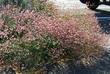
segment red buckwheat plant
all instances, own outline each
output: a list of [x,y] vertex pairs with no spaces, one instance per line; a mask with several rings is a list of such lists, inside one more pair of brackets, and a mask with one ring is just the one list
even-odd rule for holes
[[[80,22],[76,21],[77,20],[73,18],[66,21],[67,20],[60,19],[53,16],[46,16],[48,15],[38,13],[34,11],[28,10],[19,12],[19,9],[10,7],[6,8],[5,8],[1,11],[0,26],[0,52],[4,52],[8,54],[10,54],[4,58],[9,58],[10,62],[16,61],[14,56],[16,56],[26,60],[26,62],[30,59],[29,56],[33,57],[35,59],[31,59],[37,62],[34,65],[42,64],[49,63],[52,61],[58,61],[57,60],[59,61],[63,59],[65,61],[69,60],[78,61],[80,60],[83,64],[91,64],[92,61],[95,61],[90,59],[94,57],[96,58],[100,57],[102,53],[102,47],[105,36],[106,35],[102,35],[97,29],[100,29],[95,26],[97,22],[94,22],[94,20],[91,24],[92,16],[90,21],[88,20],[89,23],[85,23],[89,25],[90,23],[91,27],[93,25],[92,29],[89,28],[88,30],[85,30],[83,25],[83,27],[82,27]],[[48,56],[51,61],[48,62],[45,61],[45,59],[47,60],[48,58]],[[45,38],[45,35],[49,35],[50,37]],[[21,54],[15,54],[15,52]],[[33,62],[32,60],[29,64]],[[41,59],[40,61],[39,63],[39,59]],[[82,18],[81,21],[83,21]],[[83,24],[85,24],[84,21]],[[91,30],[89,31],[88,31],[89,29]],[[13,46],[14,48],[14,49],[12,48]],[[11,54],[8,53],[11,52]],[[43,37],[44,35],[44,39]],[[18,51],[19,49],[19,53]]]

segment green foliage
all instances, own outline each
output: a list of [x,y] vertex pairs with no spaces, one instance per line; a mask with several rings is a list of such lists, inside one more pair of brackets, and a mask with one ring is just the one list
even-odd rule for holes
[[28,63],[28,67],[30,68],[37,67],[37,68],[39,67],[53,62],[52,56],[50,54],[51,52],[49,51],[53,48],[57,48],[59,45],[58,41],[52,37],[51,37],[47,35],[43,37],[42,38],[33,40],[29,42],[19,41],[21,40],[15,41],[14,40],[14,44],[13,42],[11,49],[13,49],[9,52],[4,53],[4,55],[3,55],[5,60],[7,63],[11,63],[15,60],[17,61],[21,61],[21,60],[25,62],[27,65]]
[[21,7],[21,9],[35,9],[37,11],[45,11],[47,7],[46,5],[47,4],[39,0],[0,0],[0,5],[5,5],[5,6],[9,4],[12,5],[14,5],[18,7]]
[[4,24],[8,26],[9,28],[14,29],[16,28],[16,23],[14,19],[7,15],[2,15],[2,19],[4,20]]
[[37,11],[43,11],[44,10],[45,11],[47,7],[45,6],[47,5],[39,0],[33,0],[32,2],[33,8]]
[[23,1],[28,1],[26,0],[0,0],[0,4],[2,5],[6,5],[10,4],[19,6],[25,2]]
[[6,38],[4,37],[0,37],[0,44],[4,43],[6,40]]

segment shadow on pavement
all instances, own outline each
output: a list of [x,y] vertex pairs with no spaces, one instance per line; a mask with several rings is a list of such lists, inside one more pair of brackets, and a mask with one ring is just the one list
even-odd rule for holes
[[101,29],[103,30],[101,31],[107,34],[110,34],[110,11],[108,11],[97,9],[98,10],[94,10],[96,11],[95,15],[98,19],[97,20],[99,21]]
[[77,70],[77,67],[74,74],[110,74],[110,52],[106,52],[102,57],[102,58],[99,59],[94,66],[86,68],[87,67],[79,68]]
[[51,71],[51,72],[46,73],[49,74],[110,74],[110,52],[105,52],[105,53],[100,59],[96,61],[96,63],[92,66],[85,67],[84,65],[78,65],[74,64],[74,62],[69,61],[66,65],[60,66],[56,65],[56,67],[53,67],[54,70],[52,71],[51,69],[53,68],[51,67],[52,68],[48,71]]

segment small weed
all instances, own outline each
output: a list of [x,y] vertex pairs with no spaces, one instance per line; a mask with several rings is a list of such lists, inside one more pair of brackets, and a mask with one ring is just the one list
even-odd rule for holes
[[16,23],[14,19],[7,15],[2,15],[2,19],[4,20],[4,24],[8,26],[9,28],[14,29],[16,28]]

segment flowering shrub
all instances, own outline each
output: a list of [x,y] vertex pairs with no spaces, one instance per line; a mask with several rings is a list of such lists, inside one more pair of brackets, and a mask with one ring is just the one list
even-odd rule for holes
[[[44,14],[40,14],[34,11],[32,11],[28,10],[19,12],[19,9],[15,8],[11,9],[12,8],[4,8],[2,12],[1,10],[1,14],[4,15],[6,14],[6,16],[1,17],[0,21],[0,38],[2,41],[2,43],[0,43],[1,51],[1,52],[5,52],[4,57],[6,62],[6,59],[11,61],[9,62],[11,62],[15,59],[22,60],[27,59],[29,59],[25,61],[30,61],[35,63],[31,63],[32,64],[35,66],[41,65],[53,61],[51,62],[56,61],[54,62],[60,61],[63,59],[64,61],[71,60],[75,60],[75,61],[79,60],[83,63],[85,64],[86,63],[91,62],[91,57],[98,57],[100,56],[102,52],[101,50],[102,46],[101,46],[103,42],[104,36],[99,33],[101,32],[88,31],[82,28],[84,27],[80,26],[81,23],[79,23],[74,19],[65,20],[57,18],[53,16],[47,16]],[[18,41],[17,44],[12,43],[16,41],[16,40],[23,40],[19,42],[20,41]],[[48,37],[48,36],[43,38],[44,35],[48,35],[49,34],[52,36]],[[91,28],[94,29],[98,29],[96,28]],[[11,47],[14,46],[14,48]],[[28,63],[30,64],[30,62]]]

